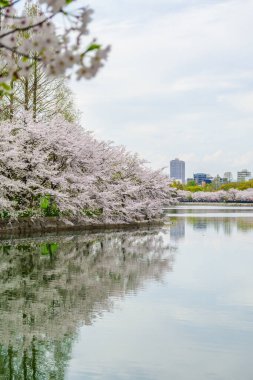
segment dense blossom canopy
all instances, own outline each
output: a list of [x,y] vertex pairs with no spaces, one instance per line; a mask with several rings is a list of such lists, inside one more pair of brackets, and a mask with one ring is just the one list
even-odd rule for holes
[[137,155],[129,153],[121,146],[115,146],[110,143],[96,140],[91,133],[83,130],[80,126],[67,122],[58,116],[49,122],[34,123],[30,114],[24,113],[22,118],[9,122],[1,122],[0,127],[0,148],[1,152],[0,165],[0,210],[14,215],[29,209],[32,214],[40,211],[40,207],[44,203],[50,203],[56,215],[77,216],[90,220],[105,222],[113,222],[154,219],[161,216],[163,207],[171,202],[174,190],[169,188],[169,182],[166,176],[160,171],[155,171],[145,166],[144,161],[139,159]]

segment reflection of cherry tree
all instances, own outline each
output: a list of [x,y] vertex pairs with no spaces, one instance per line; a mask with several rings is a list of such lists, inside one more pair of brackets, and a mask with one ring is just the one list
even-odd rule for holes
[[249,232],[253,230],[253,222],[252,218],[236,217],[237,218],[223,217],[195,217],[191,216],[186,218],[174,218],[172,222],[176,224],[180,220],[181,222],[184,221],[184,223],[190,224],[197,229],[202,227],[206,229],[210,227],[217,231],[223,230],[226,235],[230,235],[233,233],[234,229],[243,232]]
[[12,372],[15,379],[24,378],[24,370],[27,374],[27,379],[33,379],[32,374],[36,373],[36,379],[63,379],[64,367],[67,361],[71,348],[71,344],[77,328],[82,324],[92,324],[97,316],[106,310],[112,310],[114,297],[121,297],[130,292],[135,291],[148,279],[160,280],[167,271],[172,269],[173,257],[169,248],[164,242],[162,234],[155,231],[143,231],[132,233],[122,232],[106,234],[81,235],[61,238],[45,241],[38,239],[12,241],[2,245],[0,259],[0,303],[1,307],[0,322],[1,327],[0,334],[1,344],[0,357],[6,378],[10,378]]

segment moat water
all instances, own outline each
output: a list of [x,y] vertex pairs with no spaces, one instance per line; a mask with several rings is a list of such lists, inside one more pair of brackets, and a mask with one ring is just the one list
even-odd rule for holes
[[234,380],[253,380],[252,354],[253,350],[253,207],[224,207],[204,206],[180,206],[167,210],[168,224],[159,229],[97,233],[86,233],[17,239],[13,238],[0,241],[0,380],[87,380],[91,379],[120,380],[131,379],[142,380],[201,380],[205,379]]

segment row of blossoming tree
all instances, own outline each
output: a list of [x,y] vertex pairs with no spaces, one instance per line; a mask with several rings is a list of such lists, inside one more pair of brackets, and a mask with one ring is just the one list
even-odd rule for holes
[[253,188],[248,188],[250,189],[243,190],[231,189],[227,191],[223,190],[218,191],[214,192],[206,192],[200,191],[193,193],[189,191],[182,190],[178,190],[177,192],[179,199],[179,201],[184,202],[230,202],[237,203],[235,202],[249,203],[253,202]]
[[127,152],[123,146],[115,146],[110,143],[96,140],[91,134],[78,125],[69,122],[58,116],[47,122],[35,122],[30,114],[25,113],[17,120],[7,121],[0,123],[0,207],[2,217],[17,216],[37,216],[41,215],[54,216],[62,215],[67,217],[76,216],[83,218],[88,221],[114,222],[140,220],[146,220],[161,217],[163,206],[171,202],[175,189],[171,189],[168,185],[168,178],[159,170],[155,171],[147,167],[144,162],[137,155]]

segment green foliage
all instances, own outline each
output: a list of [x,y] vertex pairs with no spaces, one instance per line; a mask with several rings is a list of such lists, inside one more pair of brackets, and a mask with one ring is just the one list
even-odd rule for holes
[[45,196],[41,198],[40,201],[40,206],[43,210],[47,209],[50,205],[50,196]]
[[87,209],[83,210],[83,214],[86,216],[91,217],[97,217],[101,215],[102,215],[103,211],[103,209],[101,208],[97,208],[99,209]]
[[94,43],[92,43],[81,56],[84,57],[86,53],[91,51],[100,49],[101,47],[101,45]]
[[4,210],[3,210],[1,211],[0,212],[0,219],[8,219],[10,216],[9,212]]
[[178,190],[183,190],[192,192],[192,193],[201,191],[204,192],[213,192],[221,190],[227,191],[231,189],[244,190],[251,188],[253,188],[253,180],[249,180],[251,181],[243,182],[233,182],[217,186],[217,183],[213,183],[207,184],[204,186],[197,185],[194,181],[190,181],[188,184],[184,185],[176,181],[171,185],[172,187],[177,189]]
[[251,188],[253,188],[253,180],[249,180],[251,181],[243,182],[233,182],[222,185],[221,188],[223,190],[235,189],[240,190],[245,190]]
[[185,185],[177,181],[174,181],[172,185],[172,187],[177,189],[178,190],[184,190],[194,192],[201,191],[205,191],[206,187],[205,188],[201,186],[197,185],[196,185],[195,181],[190,181],[190,183],[186,184]]
[[64,119],[69,122],[78,122],[80,119],[80,112],[76,108],[73,94],[69,87],[67,86],[63,79],[59,79],[57,83],[58,83],[57,87],[54,92],[54,95],[55,101],[57,105],[57,109],[53,110],[52,109],[53,113],[57,113],[63,116]]
[[200,185],[196,185],[192,186],[185,186],[185,189],[183,189],[191,192],[205,191],[205,187],[199,186]]
[[6,7],[10,5],[10,0],[0,0],[0,7]]
[[177,181],[173,181],[172,185],[170,186],[177,189],[178,190],[186,190],[184,188],[185,186],[181,183]]
[[32,209],[33,208],[29,208],[25,210],[23,210],[18,212],[18,217],[31,217],[35,215],[36,214],[36,210]]
[[119,282],[121,279],[121,274],[119,273],[115,273],[111,271],[110,270],[109,275],[110,279],[114,282]]
[[0,87],[2,87],[6,92],[7,90],[7,92],[11,90],[11,86],[4,82],[0,82]]
[[55,243],[43,243],[42,245],[41,243],[40,249],[41,255],[51,255],[55,253],[58,249],[59,248],[59,244]]
[[40,198],[40,208],[44,216],[59,216],[60,214],[59,208],[58,207],[51,196],[52,195],[45,195]]
[[112,180],[114,181],[121,180],[123,177],[123,173],[119,171],[117,172],[115,172],[112,176]]
[[4,96],[9,96],[9,89],[8,91],[9,85],[5,84],[7,83],[2,82],[1,84],[0,82],[0,99],[6,97]]
[[[206,184],[204,188],[203,187],[203,191],[210,192],[215,191],[217,190],[216,185],[215,187],[213,183],[209,183],[211,184]],[[220,191],[220,188],[219,189]]]

